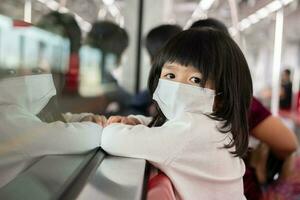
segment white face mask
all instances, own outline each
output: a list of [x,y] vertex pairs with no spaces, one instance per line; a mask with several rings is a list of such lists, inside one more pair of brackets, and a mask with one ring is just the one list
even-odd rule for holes
[[24,76],[9,78],[4,79],[0,81],[0,104],[9,104],[7,105],[15,104],[25,109],[31,113],[35,115],[39,113],[47,104],[51,98],[56,94],[56,90],[54,84],[53,79],[51,74],[41,74],[39,75],[32,75]]
[[184,112],[199,113],[203,113],[208,114],[212,113],[214,103],[215,91],[210,89],[181,83],[162,79],[160,79],[157,87],[153,95],[153,99],[157,102],[161,110],[168,120],[173,119]]

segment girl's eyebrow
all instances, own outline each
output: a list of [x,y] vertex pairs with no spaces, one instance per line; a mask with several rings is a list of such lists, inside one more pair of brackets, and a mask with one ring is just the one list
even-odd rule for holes
[[167,64],[163,66],[163,68],[170,69],[176,69],[176,66],[171,64]]
[[199,72],[192,72],[192,75],[195,76],[201,76],[199,77],[203,78],[202,74]]

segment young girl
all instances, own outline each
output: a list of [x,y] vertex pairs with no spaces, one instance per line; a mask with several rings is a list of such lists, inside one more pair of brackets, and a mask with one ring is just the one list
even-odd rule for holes
[[218,199],[239,200],[244,199],[242,178],[245,170],[244,164],[241,158],[246,153],[248,144],[248,130],[247,113],[252,95],[252,82],[247,63],[240,49],[230,37],[219,31],[208,28],[196,30],[191,29],[181,32],[168,42],[155,59],[149,78],[149,89],[157,106],[157,114],[151,121],[143,116],[111,117],[108,121],[108,126],[103,130],[101,144],[103,149],[109,153],[114,155],[145,159],[165,173],[171,180],[175,188],[178,199],[185,199],[189,200],[198,199],[205,200]]

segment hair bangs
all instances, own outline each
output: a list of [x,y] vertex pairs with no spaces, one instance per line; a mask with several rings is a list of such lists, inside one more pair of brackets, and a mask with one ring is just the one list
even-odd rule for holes
[[[213,41],[208,41],[212,38],[209,36],[210,32],[201,32],[194,30],[195,31],[184,32],[180,33],[175,37],[170,40],[166,45],[159,53],[154,64],[162,68],[165,63],[177,63],[183,66],[189,67],[193,67],[199,70],[202,75],[202,81],[203,87],[208,79],[214,82],[215,78],[215,68],[218,64],[218,54],[214,53],[218,51],[217,46],[213,45]],[[199,33],[203,35],[199,37]]]

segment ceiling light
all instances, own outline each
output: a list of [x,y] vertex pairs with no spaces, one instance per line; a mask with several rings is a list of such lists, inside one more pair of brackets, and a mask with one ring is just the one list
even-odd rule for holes
[[262,19],[268,16],[270,13],[264,6],[263,8],[259,9],[256,13],[257,17],[260,19]]
[[201,9],[203,10],[207,10],[210,9],[210,8],[214,2],[214,0],[201,0],[200,4],[199,4]]
[[239,24],[239,28],[240,30],[244,30],[248,28],[249,26],[250,28],[251,22],[246,18],[242,20]]
[[261,19],[258,18],[256,14],[253,14],[247,17],[252,24],[258,23],[257,22]]
[[286,5],[294,1],[295,0],[281,0],[282,4],[285,5]]
[[105,5],[112,5],[114,2],[114,0],[102,0]]
[[278,10],[282,7],[282,3],[278,0],[276,0],[272,2],[267,5],[266,7],[270,12],[274,12]]

